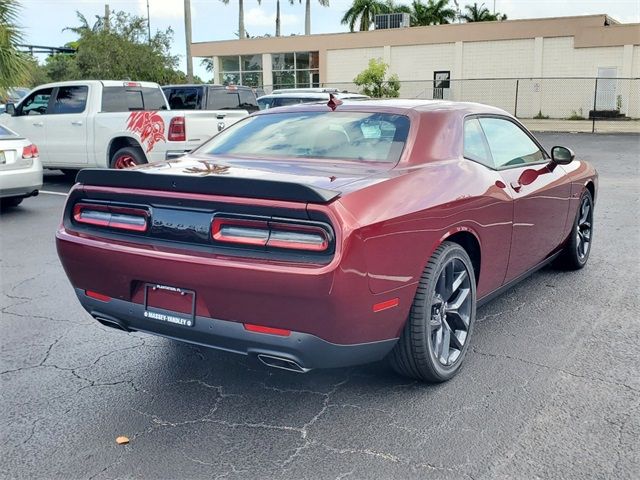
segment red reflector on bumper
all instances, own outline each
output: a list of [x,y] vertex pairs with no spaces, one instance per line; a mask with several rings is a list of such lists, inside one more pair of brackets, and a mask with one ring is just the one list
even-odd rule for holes
[[395,307],[399,305],[399,298],[395,298],[390,300],[378,303],[373,305],[373,312],[378,312],[391,308]]
[[245,330],[250,331],[256,333],[269,334],[283,336],[289,336],[291,332],[290,330],[268,327],[259,325],[249,324],[244,324]]
[[85,294],[89,297],[105,302],[111,301],[111,297],[98,293],[93,291],[85,290]]

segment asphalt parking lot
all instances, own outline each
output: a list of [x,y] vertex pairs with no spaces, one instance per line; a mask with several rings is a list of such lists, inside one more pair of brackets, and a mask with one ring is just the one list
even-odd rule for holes
[[[595,239],[588,267],[572,274],[546,268],[479,310],[472,346],[461,374],[446,384],[431,386],[396,377],[385,364],[299,374],[270,370],[247,359],[141,334],[126,334],[98,325],[79,305],[58,260],[53,239],[69,184],[62,176],[47,175],[44,190],[63,194],[44,193],[1,215],[0,224],[1,271],[0,370],[0,475],[4,478],[227,478],[329,479],[414,478],[480,479],[499,478],[638,478],[640,462],[640,135],[540,134],[544,145],[566,144],[597,167],[601,178],[595,213]],[[129,445],[117,445],[115,439],[122,434],[130,438]]]

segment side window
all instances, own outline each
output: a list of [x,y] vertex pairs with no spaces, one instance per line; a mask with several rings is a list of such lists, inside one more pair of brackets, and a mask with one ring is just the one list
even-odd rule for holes
[[490,168],[495,168],[480,123],[477,118],[470,118],[465,121],[464,126],[464,134],[463,145],[464,157],[482,164]]
[[65,114],[82,113],[85,109],[87,100],[88,90],[88,86],[68,86],[64,87],[59,87],[53,106],[52,114]]
[[102,104],[102,112],[121,112],[145,110],[166,110],[166,105],[165,98],[162,92],[159,88],[149,88],[145,87],[139,88],[111,87],[103,87]]
[[53,88],[39,90],[34,92],[23,101],[20,106],[20,115],[39,115],[46,114],[49,102],[53,89]]
[[479,120],[490,148],[495,167],[500,168],[520,165],[538,162],[544,159],[544,154],[525,132],[513,122],[504,119],[486,117]]

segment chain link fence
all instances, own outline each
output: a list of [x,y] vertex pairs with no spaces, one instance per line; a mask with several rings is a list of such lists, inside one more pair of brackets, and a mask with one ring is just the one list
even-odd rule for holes
[[[399,98],[440,99],[458,101],[476,102],[498,107],[516,116],[533,131],[606,132],[640,132],[640,78],[500,78],[496,79],[473,79],[440,81],[436,83],[432,80],[414,81],[401,81]],[[359,92],[360,88],[351,82],[321,83],[324,88],[335,88],[340,91]],[[274,88],[267,86],[264,91],[269,92]]]

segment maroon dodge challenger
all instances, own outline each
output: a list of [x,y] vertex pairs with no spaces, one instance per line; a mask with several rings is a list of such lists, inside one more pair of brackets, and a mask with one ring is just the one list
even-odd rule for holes
[[398,373],[434,383],[449,379],[459,370],[470,344],[477,307],[552,260],[570,270],[584,267],[591,248],[598,173],[565,147],[556,146],[549,152],[513,117],[499,109],[478,104],[411,100],[342,102],[331,99],[328,104],[303,105],[262,111],[232,125],[183,158],[122,170],[83,169],[69,195],[56,238],[59,257],[83,307],[100,323],[126,331],[139,331],[255,357],[268,366],[301,372],[316,368],[349,366],[388,358]]

